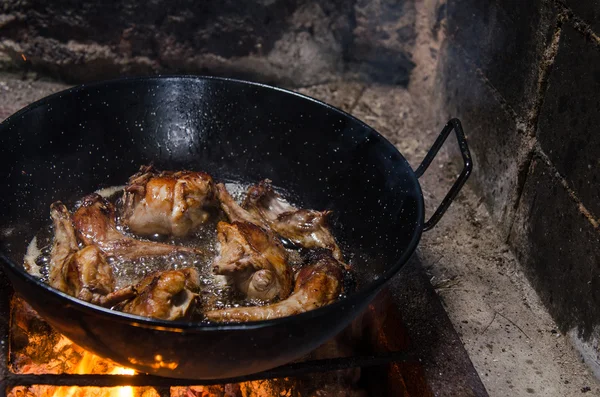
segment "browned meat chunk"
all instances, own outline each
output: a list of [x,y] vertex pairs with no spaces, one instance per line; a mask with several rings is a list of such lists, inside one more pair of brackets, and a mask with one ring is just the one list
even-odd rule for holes
[[173,270],[153,273],[148,275],[134,287],[136,295],[134,298],[119,305],[115,308],[124,312],[152,318],[167,320],[175,320],[187,317],[192,311],[196,303],[197,293],[199,292],[200,284],[199,273],[193,267],[180,270]]
[[221,275],[225,275],[237,289],[249,298],[269,301],[275,298],[284,299],[291,293],[292,275],[288,265],[286,252],[280,242],[267,231],[251,223],[243,222],[234,222],[230,224],[220,221],[217,226],[218,238],[220,245],[220,254],[216,259],[213,265],[214,273]]
[[53,287],[64,292],[69,290],[66,277],[66,264],[73,254],[79,250],[75,233],[71,220],[69,212],[65,205],[60,202],[56,202],[51,205],[50,213],[53,224],[54,233],[54,237],[50,255],[49,278],[49,284]]
[[115,209],[113,205],[97,194],[92,194],[83,198],[81,205],[73,215],[73,222],[79,238],[87,245],[97,245],[107,256],[114,256],[126,259],[133,259],[141,257],[167,255],[176,252],[200,253],[196,249],[180,246],[138,240],[124,235],[117,229],[115,221]]
[[57,289],[82,300],[101,305],[109,306],[129,293],[123,290],[114,292],[115,282],[112,269],[105,259],[103,254],[97,246],[91,245],[79,250],[69,212],[62,202],[56,202],[51,205],[51,217],[53,221],[54,233],[53,245],[51,250],[49,284]]
[[124,190],[122,213],[121,216],[124,224],[134,233],[141,235],[163,234],[161,235],[185,236],[197,229],[197,227],[207,221],[209,217],[209,208],[215,205],[214,185],[211,176],[203,172],[181,171],[176,172],[166,171],[158,172],[150,166],[143,166],[138,173],[132,176]]
[[268,224],[259,216],[256,216],[244,209],[231,197],[224,184],[220,183],[216,185],[217,194],[221,207],[231,222],[235,222],[235,221],[252,223],[263,228],[268,228]]
[[112,269],[105,259],[101,251],[95,246],[88,246],[75,253],[67,263],[66,270],[66,280],[69,287],[66,292],[83,300],[98,304],[102,304],[108,294],[113,292],[115,285]]
[[257,185],[250,187],[242,206],[238,205],[222,184],[217,185],[217,194],[222,208],[231,221],[240,221],[249,222],[270,230],[298,246],[311,249],[318,248],[325,248],[331,250],[336,259],[343,260],[341,251],[328,227],[327,218],[330,213],[329,211],[317,211],[297,208],[291,205],[274,191],[269,180],[264,180]]
[[297,245],[306,248],[325,248],[331,250],[336,259],[342,260],[342,253],[328,227],[327,221],[330,211],[319,211],[304,209],[298,209],[290,204],[273,190],[269,180],[264,180],[249,189],[246,197],[243,206],[252,216],[263,220],[273,231]]
[[343,265],[328,253],[322,253],[315,256],[311,263],[302,268],[297,275],[293,294],[286,299],[276,303],[264,306],[241,307],[209,311],[204,314],[210,320],[220,322],[241,322],[265,320],[288,316],[316,309],[334,302],[342,291],[342,269]]

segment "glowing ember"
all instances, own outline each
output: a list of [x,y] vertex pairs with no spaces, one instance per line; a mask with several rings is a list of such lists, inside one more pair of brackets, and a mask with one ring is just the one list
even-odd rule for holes
[[[180,386],[145,387],[131,386],[108,387],[76,386],[52,386],[46,385],[16,386],[7,391],[7,396],[12,397],[158,397],[162,396],[179,397],[288,397],[341,395],[353,397],[367,397],[366,391],[356,386],[360,375],[360,369],[349,369],[320,374],[313,374],[301,377],[273,379],[247,382],[236,384]],[[77,345],[51,327],[27,304],[15,295],[12,304],[10,369],[16,374],[57,374],[131,375],[137,374],[133,369],[121,367],[111,361],[95,355]],[[353,353],[352,345],[342,339],[333,339],[304,359],[321,359],[348,356]],[[177,363],[166,361],[162,355],[158,354],[154,357],[156,368],[177,368]]]
[[72,397],[138,397],[161,397],[154,388],[143,388],[124,386],[126,387],[111,387],[107,388],[95,387],[61,387],[38,385],[29,387],[17,386],[11,389],[7,396],[10,397],[55,397],[59,396],[63,397],[67,396]]
[[[80,347],[64,336],[58,333],[46,324],[29,305],[16,297],[13,301],[11,321],[11,371],[20,374],[81,374],[122,375],[135,375],[135,370],[119,366],[111,361],[98,356]],[[31,397],[35,396],[50,397],[78,397],[83,396],[106,397],[158,397],[159,395],[153,387],[133,387],[129,386],[113,387],[88,387],[35,385],[30,387],[16,386],[6,394],[11,397]]]
[[[113,387],[103,387],[57,386],[35,385],[30,387],[17,386],[8,393],[8,397],[31,397],[35,396],[52,397],[83,397],[87,396],[102,397],[133,397],[137,396],[150,397],[160,397],[154,388],[146,387],[133,387],[129,386]],[[79,374],[86,374],[93,373],[99,358],[91,353],[86,353],[77,367],[74,373]],[[135,375],[135,370],[122,367],[115,367],[108,373],[112,375]]]

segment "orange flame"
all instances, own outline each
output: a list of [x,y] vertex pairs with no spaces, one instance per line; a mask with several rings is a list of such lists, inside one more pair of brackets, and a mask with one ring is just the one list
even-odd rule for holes
[[[95,366],[99,363],[100,358],[89,352],[84,352],[81,360],[74,370],[74,373],[79,374],[87,374],[92,373]],[[133,387],[129,386],[120,386],[122,387],[117,387],[101,389],[100,393],[94,395],[105,397],[134,397],[134,392]],[[55,390],[52,396],[55,397],[75,397],[81,395],[85,395],[85,388],[74,386],[61,386]],[[132,369],[121,367],[114,367],[108,374],[133,375],[136,372]]]
[[[134,394],[132,386],[122,386],[124,387],[119,387],[115,390],[111,391],[110,397],[133,397]],[[134,375],[135,371],[132,369],[121,367],[116,367],[111,373],[111,374]]]

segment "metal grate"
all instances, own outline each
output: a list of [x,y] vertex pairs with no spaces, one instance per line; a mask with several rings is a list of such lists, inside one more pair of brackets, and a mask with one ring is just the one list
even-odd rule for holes
[[413,363],[418,366],[417,361],[408,350],[392,351],[362,355],[312,360],[291,363],[269,370],[245,376],[224,379],[202,380],[170,378],[144,374],[128,375],[98,374],[19,374],[11,371],[9,362],[10,352],[10,344],[12,288],[8,282],[2,277],[0,297],[0,359],[0,397],[6,396],[8,390],[15,386],[30,386],[34,385],[112,387],[122,386],[147,387],[193,386],[200,385],[207,386],[229,384],[260,380],[268,380],[280,378],[291,378],[314,373],[320,373],[353,368],[364,368],[389,365],[391,363]]
[[[9,344],[11,328],[12,287],[0,271],[0,397],[5,396],[11,387],[41,385],[45,387],[65,386],[86,387],[114,387],[125,386],[154,388],[162,396],[170,396],[173,388],[199,386],[214,387],[239,384],[244,382],[283,379],[287,378],[292,382],[302,379],[302,375],[313,374],[307,378],[318,379],[317,373],[356,368],[361,368],[361,387],[371,395],[381,397],[403,395],[407,396],[468,395],[487,397],[487,393],[464,348],[426,274],[417,262],[405,270],[403,276],[392,281],[391,286],[378,296],[365,314],[363,325],[368,325],[368,335],[363,335],[365,345],[357,349],[367,354],[354,356],[322,359],[291,363],[271,370],[243,377],[203,381],[165,378],[148,375],[99,375],[51,374],[37,375],[12,373],[11,369]],[[337,384],[328,384],[336,388]]]
[[304,362],[284,365],[271,370],[261,372],[251,375],[241,377],[213,380],[199,380],[171,378],[140,374],[136,375],[105,375],[51,374],[34,375],[28,374],[15,374],[9,371],[2,382],[3,388],[15,386],[47,385],[64,386],[93,386],[102,387],[125,386],[174,386],[213,385],[289,377],[293,377],[313,373],[320,373],[358,367],[363,368],[388,364],[394,362],[407,362],[412,361],[409,354],[402,352],[391,352],[365,356],[359,356],[317,360],[313,360]]

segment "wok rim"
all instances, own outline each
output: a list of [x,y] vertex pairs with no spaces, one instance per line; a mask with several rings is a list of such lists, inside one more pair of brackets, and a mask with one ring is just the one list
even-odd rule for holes
[[424,199],[419,181],[413,169],[400,151],[387,139],[375,129],[356,117],[330,104],[301,93],[268,84],[233,78],[203,75],[173,74],[175,75],[158,75],[115,78],[77,85],[46,96],[33,102],[14,113],[0,123],[2,128],[32,110],[63,96],[79,91],[104,86],[116,86],[120,84],[141,81],[196,80],[209,80],[246,85],[279,92],[312,102],[351,120],[367,130],[382,144],[390,148],[395,155],[400,156],[396,160],[404,161],[415,184],[417,196],[417,222],[410,242],[398,260],[376,279],[370,281],[359,291],[337,300],[330,304],[306,312],[274,319],[236,323],[211,323],[176,321],[160,320],[122,312],[99,306],[76,298],[52,287],[28,273],[24,268],[13,261],[0,248],[0,258],[4,264],[9,266],[13,272],[26,283],[42,289],[49,293],[57,295],[75,308],[110,320],[135,326],[176,333],[188,332],[239,331],[250,329],[257,329],[286,324],[322,315],[351,303],[358,298],[362,301],[375,295],[403,267],[413,254],[419,243],[423,232],[424,216]]

